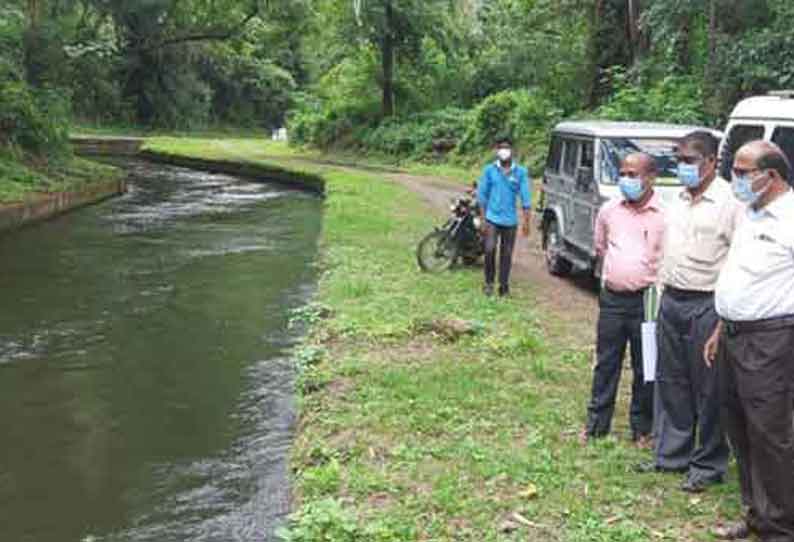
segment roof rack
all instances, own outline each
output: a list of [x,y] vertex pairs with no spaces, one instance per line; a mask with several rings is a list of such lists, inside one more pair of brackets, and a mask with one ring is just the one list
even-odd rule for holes
[[781,98],[788,99],[794,98],[794,90],[780,90],[778,91],[771,91],[766,94],[769,96],[777,97]]

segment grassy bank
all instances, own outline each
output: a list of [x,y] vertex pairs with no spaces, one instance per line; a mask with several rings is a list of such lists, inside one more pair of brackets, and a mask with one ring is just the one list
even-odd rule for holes
[[[327,194],[322,245],[324,271],[315,303],[295,314],[295,321],[308,323],[311,331],[297,354],[301,419],[293,454],[297,511],[290,524],[288,539],[303,542],[326,540],[337,542],[428,540],[562,540],[576,542],[675,540],[707,540],[706,529],[715,518],[738,514],[735,479],[707,495],[692,497],[678,490],[678,477],[632,474],[630,466],[648,457],[627,442],[625,401],[616,413],[616,435],[582,449],[577,442],[590,385],[590,353],[571,348],[575,338],[552,341],[541,332],[543,319],[561,317],[534,311],[532,285],[517,283],[512,300],[487,299],[479,294],[480,270],[466,269],[435,276],[418,272],[413,253],[416,242],[438,221],[418,196],[376,174],[310,166],[326,178]],[[285,167],[300,167],[297,154],[270,155],[263,148],[248,156],[245,149],[260,149],[259,142],[207,143],[203,141],[153,142],[151,149],[218,158],[272,161]],[[469,323],[465,335],[448,332],[443,321],[451,318]]]
[[42,194],[57,192],[78,191],[94,183],[111,180],[119,174],[115,168],[80,158],[73,158],[57,163],[45,163],[27,160],[19,153],[0,148],[0,204],[14,203],[24,201]]
[[395,158],[382,154],[369,153],[365,156],[352,151],[327,153],[319,149],[290,145],[285,142],[271,141],[265,133],[258,137],[249,137],[245,134],[227,135],[216,132],[199,133],[186,137],[177,133],[163,134],[151,134],[140,130],[102,129],[91,129],[80,127],[73,130],[74,135],[106,137],[123,136],[147,136],[147,144],[143,147],[170,154],[181,154],[186,156],[199,155],[206,158],[219,160],[234,159],[251,162],[259,161],[263,162],[275,159],[305,162],[309,161],[320,164],[354,167],[364,166],[370,169],[414,174],[439,176],[468,185],[479,176],[480,167],[465,167],[444,162],[430,163]]

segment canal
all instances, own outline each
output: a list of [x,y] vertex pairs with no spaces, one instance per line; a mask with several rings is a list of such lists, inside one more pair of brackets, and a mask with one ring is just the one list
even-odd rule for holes
[[133,161],[123,163],[129,174],[130,192],[119,198],[0,237],[0,540],[19,542],[86,542],[269,541],[289,507],[287,456],[295,421],[290,352],[301,332],[288,326],[291,310],[306,303],[315,286],[317,243],[321,226],[321,202],[316,196],[274,185]]

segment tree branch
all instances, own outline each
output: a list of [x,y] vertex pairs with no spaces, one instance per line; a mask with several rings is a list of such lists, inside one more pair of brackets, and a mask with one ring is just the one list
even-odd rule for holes
[[260,14],[258,3],[252,11],[248,14],[237,24],[230,28],[222,29],[208,29],[200,32],[178,35],[144,47],[139,50],[145,52],[182,43],[201,41],[221,41],[229,39],[244,29],[251,20]]

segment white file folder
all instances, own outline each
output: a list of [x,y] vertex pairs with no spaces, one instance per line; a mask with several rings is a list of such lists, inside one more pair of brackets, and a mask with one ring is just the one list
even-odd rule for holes
[[655,381],[656,368],[658,355],[656,318],[658,313],[658,292],[655,286],[650,286],[644,293],[644,321],[641,326],[641,333],[643,364],[644,382],[648,383]]

